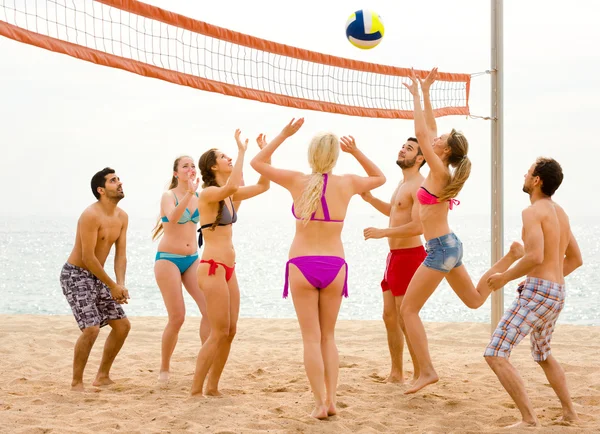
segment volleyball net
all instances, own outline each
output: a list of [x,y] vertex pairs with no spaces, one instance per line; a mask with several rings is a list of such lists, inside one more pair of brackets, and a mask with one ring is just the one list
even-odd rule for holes
[[[212,25],[134,0],[0,0],[0,34],[8,38],[87,61],[194,88],[289,107],[366,117],[412,119],[414,100],[402,83],[409,82],[410,69],[370,63],[328,55],[265,40]],[[431,87],[430,93],[435,116],[469,115],[470,74],[439,72],[437,81]],[[414,71],[424,79],[428,71]]]

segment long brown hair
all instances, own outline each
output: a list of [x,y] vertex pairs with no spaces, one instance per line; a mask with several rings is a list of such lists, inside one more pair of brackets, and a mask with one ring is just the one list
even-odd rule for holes
[[[205,152],[199,159],[198,165],[202,178],[203,183],[202,188],[206,188],[210,186],[221,187],[217,182],[215,174],[212,169],[213,166],[217,164],[217,148],[212,148]],[[209,229],[214,230],[221,221],[225,200],[219,201],[219,207],[215,221]]]
[[[152,240],[158,239],[162,235],[164,230],[162,222],[160,215],[152,232]],[[173,165],[173,172],[177,172],[180,160],[184,158],[188,158],[192,159],[191,157],[184,155],[175,159]],[[168,191],[178,186],[178,178],[173,173],[170,185],[169,184]]]
[[311,217],[318,207],[322,193],[324,184],[324,179],[323,174],[331,171],[336,164],[339,154],[339,140],[337,136],[331,133],[323,133],[315,136],[310,143],[308,151],[308,156],[309,164],[313,172],[302,194],[298,200],[297,209],[297,214],[304,224],[307,224]]
[[440,192],[439,201],[442,202],[454,198],[458,195],[470,175],[471,169],[471,164],[470,160],[467,156],[469,146],[466,137],[461,133],[453,129],[447,139],[447,144],[451,149],[451,154],[448,161],[450,166],[454,168],[449,184]]

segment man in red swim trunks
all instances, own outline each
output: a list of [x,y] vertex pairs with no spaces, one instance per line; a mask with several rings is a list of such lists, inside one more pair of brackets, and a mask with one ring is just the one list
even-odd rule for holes
[[[390,203],[384,202],[376,198],[369,192],[363,194],[362,198],[379,211],[389,217],[389,229],[365,228],[364,233],[365,240],[387,237],[390,247],[383,279],[381,283],[384,305],[383,318],[387,331],[388,342],[391,358],[391,370],[387,382],[404,383],[403,364],[404,324],[400,315],[400,307],[412,277],[425,258],[426,253],[421,240],[422,228],[419,216],[419,207],[416,193],[424,179],[419,170],[425,162],[416,138],[410,137],[399,152],[397,163],[402,170],[403,178],[394,192]],[[419,369],[410,344],[407,339],[407,343],[414,366],[413,381],[419,377]]]

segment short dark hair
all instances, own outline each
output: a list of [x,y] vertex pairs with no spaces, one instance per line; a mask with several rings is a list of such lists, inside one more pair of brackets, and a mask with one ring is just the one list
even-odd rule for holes
[[536,164],[532,176],[539,176],[542,182],[541,191],[547,196],[551,197],[559,187],[563,180],[563,174],[561,166],[555,159],[541,157],[536,160]]
[[[407,141],[411,141],[417,143],[418,145],[418,141],[417,138],[413,137],[409,137],[407,140]],[[419,145],[418,147],[417,156],[422,155],[424,155],[423,154]],[[419,169],[423,167],[426,163],[425,159],[423,159],[423,161],[419,167]]]
[[115,170],[109,167],[105,167],[105,168],[98,172],[92,177],[91,182],[91,188],[94,195],[97,200],[101,199],[100,198],[100,194],[96,189],[105,187],[106,179],[105,180],[106,175],[115,173]]

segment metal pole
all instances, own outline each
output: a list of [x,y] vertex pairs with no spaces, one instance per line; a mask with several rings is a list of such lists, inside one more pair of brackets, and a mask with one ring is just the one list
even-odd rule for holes
[[[493,264],[503,257],[503,146],[503,0],[491,0],[491,120],[491,175],[492,179],[491,202],[491,263]],[[495,329],[504,312],[504,290],[503,288],[492,293],[491,320],[491,331]]]

